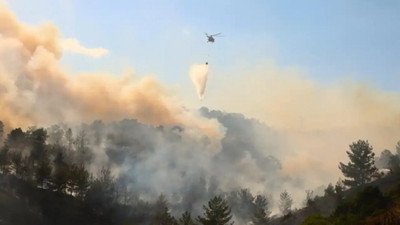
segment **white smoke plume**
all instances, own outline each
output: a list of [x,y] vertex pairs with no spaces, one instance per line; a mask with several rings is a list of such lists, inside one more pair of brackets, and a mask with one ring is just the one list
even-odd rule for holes
[[102,57],[103,56],[108,53],[108,50],[104,48],[88,48],[80,44],[78,40],[74,38],[66,38],[68,39],[63,39],[61,42],[61,44],[63,51],[66,51],[78,54],[81,54],[96,58]]
[[198,96],[200,100],[203,100],[204,98],[204,93],[205,91],[208,74],[208,65],[207,63],[205,64],[196,64],[192,65],[190,69],[189,74],[194,85]]

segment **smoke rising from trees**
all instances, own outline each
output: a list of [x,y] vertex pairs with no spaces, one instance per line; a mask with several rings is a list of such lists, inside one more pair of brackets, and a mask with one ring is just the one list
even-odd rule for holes
[[[287,189],[293,197],[295,205],[299,203],[305,189],[314,188],[322,183],[327,183],[338,177],[337,162],[344,160],[348,143],[358,138],[369,139],[378,149],[397,140],[400,134],[399,125],[400,106],[398,94],[372,90],[362,85],[349,85],[342,88],[323,88],[308,79],[303,79],[297,72],[281,70],[275,67],[260,68],[256,71],[246,70],[243,78],[228,77],[230,85],[220,85],[228,82],[214,82],[214,88],[207,87],[212,106],[258,118],[267,123],[269,127],[258,121],[247,119],[241,114],[230,114],[203,108],[200,112],[186,109],[169,89],[152,76],[138,77],[128,74],[118,77],[107,74],[83,74],[70,75],[60,69],[59,61],[62,56],[60,45],[61,35],[54,24],[46,23],[36,28],[20,23],[12,13],[1,5],[0,12],[0,118],[5,124],[5,134],[13,128],[32,126],[49,126],[63,121],[73,129],[49,130],[49,141],[56,144],[58,135],[63,137],[62,143],[68,148],[76,148],[83,152],[90,148],[90,154],[82,156],[81,160],[87,162],[91,172],[95,172],[110,164],[113,174],[125,179],[132,189],[142,194],[144,198],[166,192],[172,203],[182,203],[188,210],[216,194],[247,187],[257,194],[270,193],[277,197],[280,190]],[[208,69],[207,65],[195,65],[191,73],[200,73],[195,82],[199,99],[203,99]],[[90,123],[82,127],[75,125],[82,122]],[[105,122],[92,123],[96,118]],[[126,118],[138,119],[117,122]],[[239,74],[243,71],[234,71]]]

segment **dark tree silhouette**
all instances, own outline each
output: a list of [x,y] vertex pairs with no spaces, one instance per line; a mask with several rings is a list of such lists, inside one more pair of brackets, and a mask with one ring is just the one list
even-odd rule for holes
[[185,211],[182,215],[182,216],[179,220],[179,224],[182,225],[195,225],[195,223],[191,217],[191,213],[187,211]]
[[352,187],[360,186],[367,183],[371,181],[373,176],[377,174],[377,169],[375,166],[374,158],[375,154],[372,152],[373,148],[369,145],[368,141],[358,140],[357,142],[353,142],[350,146],[350,151],[346,151],[351,161],[346,165],[340,162],[339,168],[347,179],[342,182],[347,186]]
[[4,132],[4,125],[2,121],[0,121],[0,142],[2,140]]
[[266,225],[270,221],[269,216],[271,213],[268,209],[268,199],[261,195],[257,195],[255,199],[255,207],[256,205],[255,211],[253,215],[252,221],[254,225]]
[[227,202],[220,196],[216,196],[208,202],[208,206],[203,206],[204,211],[205,209],[204,217],[199,216],[198,221],[203,225],[222,225],[229,224],[231,225],[235,222],[230,222],[231,218],[232,218],[231,211],[230,207],[229,207]]
[[1,148],[0,153],[0,170],[4,173],[8,173],[9,171],[10,160],[10,156],[8,147],[4,146],[6,147]]
[[[77,166],[76,164],[72,164],[69,168],[70,173],[69,182],[69,186],[71,190],[71,191],[75,193],[77,197],[82,198],[84,198],[89,187],[89,173],[85,168],[83,165]],[[112,178],[109,182],[108,187],[112,189],[113,183],[113,182]]]
[[237,218],[240,222],[241,223],[246,223],[250,222],[252,218],[252,214],[253,214],[255,210],[255,206],[254,201],[255,199],[249,189],[242,189],[238,191],[232,191],[228,197],[227,200],[231,208],[232,212]]
[[103,167],[100,171],[98,178],[94,180],[90,183],[90,187],[87,191],[85,200],[86,199],[93,207],[104,208],[109,208],[110,205],[114,203],[115,178],[111,175],[111,171],[109,167]]
[[39,186],[45,187],[45,184],[49,183],[49,182],[51,178],[52,167],[51,166],[50,161],[47,156],[48,155],[45,155],[41,157],[41,158],[38,162],[37,166],[35,170],[35,175],[36,181]]
[[30,156],[32,163],[34,163],[39,160],[43,161],[42,157],[43,158],[44,158],[46,153],[46,143],[45,143],[48,136],[47,135],[47,131],[42,128],[38,128],[40,129],[32,129],[28,131],[28,135],[32,148]]
[[170,214],[168,207],[164,207],[164,208],[161,212],[157,212],[152,223],[154,225],[178,225],[178,223],[176,219]]
[[291,213],[291,209],[293,202],[292,198],[291,197],[287,191],[285,190],[280,194],[279,209],[284,216],[289,215]]
[[12,165],[14,166],[15,170],[15,174],[19,177],[23,176],[24,170],[24,168],[22,154],[21,152],[11,152],[10,155],[10,160]]
[[68,165],[64,163],[65,164],[59,164],[55,166],[54,172],[52,176],[53,185],[55,190],[62,192],[63,192],[67,189],[67,185],[71,176],[70,171],[70,169]]
[[21,152],[26,145],[27,143],[26,133],[21,130],[23,129],[19,128],[15,128],[17,129],[14,129],[8,134],[6,139],[5,141],[5,145],[12,151],[16,151]]
[[396,155],[392,155],[389,160],[388,164],[389,169],[393,172],[399,172],[400,170],[400,160],[399,156]]

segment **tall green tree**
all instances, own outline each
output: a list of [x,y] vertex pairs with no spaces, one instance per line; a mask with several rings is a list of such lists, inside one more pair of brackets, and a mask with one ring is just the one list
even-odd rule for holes
[[271,213],[268,209],[268,203],[269,205],[267,198],[261,195],[257,195],[254,202],[256,207],[253,216],[252,221],[254,225],[266,225],[270,221],[269,217]]
[[225,200],[220,196],[216,196],[209,201],[207,206],[203,206],[204,211],[205,209],[204,217],[199,216],[198,221],[203,225],[222,225],[229,224],[231,225],[235,222],[230,222],[231,218],[232,218],[231,211],[231,210],[226,200]]
[[178,223],[174,216],[173,217],[169,211],[168,207],[164,207],[164,209],[160,212],[158,212],[156,213],[152,223],[152,225],[178,225]]
[[187,211],[185,211],[182,215],[182,216],[179,220],[179,224],[182,225],[195,225],[195,223],[192,218],[191,215],[191,213]]
[[154,205],[153,210],[153,216],[151,224],[154,225],[178,225],[178,221],[172,216],[168,207],[168,202],[165,195],[164,194],[160,194],[157,200]]
[[369,182],[372,180],[373,176],[377,174],[377,169],[375,166],[374,158],[375,154],[372,151],[373,149],[367,141],[361,140],[356,141],[358,142],[353,142],[350,146],[350,151],[346,151],[347,155],[349,156],[350,162],[347,163],[347,165],[341,162],[340,161],[339,168],[347,179],[343,180],[343,182],[346,186],[353,187],[360,186]]

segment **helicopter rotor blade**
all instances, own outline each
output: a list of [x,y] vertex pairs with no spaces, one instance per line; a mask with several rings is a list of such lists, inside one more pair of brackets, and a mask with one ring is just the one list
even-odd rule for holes
[[222,33],[218,33],[211,35],[212,36],[217,36],[221,34]]

